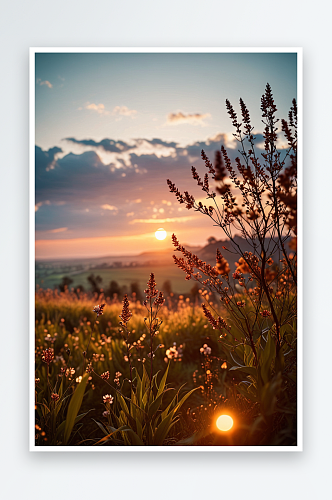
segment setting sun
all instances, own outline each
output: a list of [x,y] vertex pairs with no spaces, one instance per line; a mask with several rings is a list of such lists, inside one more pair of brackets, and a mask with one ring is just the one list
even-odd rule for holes
[[163,228],[159,228],[155,233],[156,238],[159,240],[164,240],[166,238],[167,234],[167,233]]
[[222,415],[220,416],[219,416],[216,422],[216,424],[219,430],[223,431],[227,431],[231,429],[233,426],[233,419],[228,415]]

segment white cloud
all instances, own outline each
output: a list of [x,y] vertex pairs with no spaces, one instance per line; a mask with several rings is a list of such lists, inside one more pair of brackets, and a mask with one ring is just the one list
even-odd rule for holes
[[53,86],[48,80],[42,81],[41,79],[37,79],[37,83],[41,86],[45,85],[51,89]]
[[174,158],[176,155],[176,149],[171,146],[163,144],[154,143],[144,139],[135,139],[136,146],[129,152],[135,154],[139,156],[154,154],[157,158],[173,156]]
[[37,212],[42,205],[51,205],[51,202],[49,200],[45,200],[45,201],[38,202],[35,206],[35,212]]
[[98,104],[92,103],[88,103],[85,105],[85,109],[95,111],[99,114],[106,115],[110,113],[107,111],[106,110],[104,104],[100,103]]
[[50,233],[57,233],[64,232],[68,230],[68,227],[60,227],[62,228],[58,228],[51,230],[47,231]]
[[112,114],[114,115],[127,116],[134,117],[137,113],[137,111],[133,109],[132,110],[130,109],[126,106],[116,106],[113,110]]
[[226,148],[232,149],[236,149],[237,145],[237,142],[235,138],[232,133],[217,133],[215,136],[211,137],[206,141],[208,145],[214,142],[223,143]]
[[[175,158],[177,153],[176,149],[171,142],[170,144],[164,141],[156,142],[143,139],[133,139],[122,145],[120,141],[114,143],[115,147],[122,151],[109,151],[104,149],[101,143],[96,143],[95,147],[89,144],[85,145],[83,140],[81,144],[80,142],[72,142],[70,146],[70,152],[77,154],[81,153],[82,149],[89,150],[98,148],[98,156],[105,165],[112,164],[111,169],[123,169],[124,165],[129,168],[133,167],[137,173],[146,173],[146,169],[137,166],[137,164],[132,165],[131,155],[141,156],[148,155],[154,155],[158,158],[167,157],[171,157]],[[97,110],[89,104],[90,110],[95,111]]]
[[112,211],[116,213],[118,212],[118,208],[114,206],[108,204],[105,204],[101,205],[101,207],[102,209]]
[[196,125],[200,125],[205,126],[204,119],[209,118],[211,117],[210,113],[200,114],[201,113],[189,114],[185,114],[181,112],[176,112],[178,113],[172,113],[168,114],[166,124],[169,125],[174,125],[186,123]]

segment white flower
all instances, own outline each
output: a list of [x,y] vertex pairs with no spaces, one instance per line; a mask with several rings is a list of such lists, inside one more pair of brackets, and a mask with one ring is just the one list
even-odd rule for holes
[[104,395],[103,397],[103,401],[106,405],[106,403],[112,404],[114,400],[114,398],[110,395],[106,394],[108,395]]
[[211,348],[206,344],[204,344],[203,347],[200,348],[200,352],[205,355],[210,355],[211,353]]

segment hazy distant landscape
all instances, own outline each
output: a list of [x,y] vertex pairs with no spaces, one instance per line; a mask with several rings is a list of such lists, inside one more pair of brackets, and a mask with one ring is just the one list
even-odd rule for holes
[[102,278],[101,287],[107,287],[111,281],[116,281],[120,287],[127,286],[129,290],[131,283],[137,283],[141,290],[145,289],[147,278],[153,268],[158,282],[162,284],[167,280],[171,282],[172,290],[177,293],[188,293],[194,284],[186,281],[183,272],[174,265],[172,256],[174,252],[172,248],[167,249],[169,250],[157,252],[146,252],[133,256],[106,256],[101,258],[81,259],[71,259],[36,261],[36,286],[53,289],[58,287],[64,276],[69,277],[72,281],[70,286],[75,288],[83,286],[85,290],[89,290],[89,284],[88,277],[91,273]]
[[[174,263],[172,255],[177,254],[172,247],[167,250],[155,252],[144,252],[134,256],[106,256],[101,258],[44,260],[36,261],[36,286],[44,289],[48,288],[53,289],[58,287],[65,276],[72,280],[70,287],[81,287],[88,292],[90,284],[87,278],[92,274],[102,277],[101,288],[107,288],[111,281],[116,281],[120,287],[126,286],[129,292],[131,283],[136,283],[143,292],[147,279],[152,269],[155,274],[157,282],[162,286],[166,281],[170,282],[172,291],[176,293],[188,293],[194,285],[193,281],[185,281],[185,275]],[[235,270],[236,256],[228,251],[222,250],[222,246],[231,249],[228,240],[216,240],[211,237],[210,243],[202,247],[186,247],[195,253],[203,260],[214,266],[217,247],[226,255],[232,270]],[[242,248],[252,250],[242,238],[238,238]]]
[[[37,264],[36,266],[38,277],[36,277],[36,284],[42,288],[48,288],[55,289],[60,283],[64,276],[70,277],[73,281],[70,286],[75,288],[83,286],[85,290],[89,290],[88,276],[92,273],[99,275],[102,279],[101,287],[108,285],[112,281],[116,281],[120,287],[127,286],[129,291],[131,283],[137,283],[140,289],[144,289],[151,270],[150,266],[144,265],[135,267],[125,266],[117,268],[110,268],[100,267],[92,261],[91,266],[80,272],[76,270],[71,270],[70,266],[66,266],[65,270],[60,267],[53,267],[52,262],[46,264]],[[153,267],[157,281],[162,284],[167,280],[171,281],[172,291],[179,293],[188,293],[193,286],[193,283],[186,281],[183,272],[177,268],[174,264],[160,264]],[[73,265],[71,269],[77,269],[78,266]]]

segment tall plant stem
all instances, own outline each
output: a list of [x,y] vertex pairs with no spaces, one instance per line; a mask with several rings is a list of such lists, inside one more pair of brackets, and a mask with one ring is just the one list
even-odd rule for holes
[[84,361],[83,366],[83,376],[85,372],[85,369],[87,353],[91,340],[92,336],[96,323],[98,316],[97,316],[94,322],[93,327],[91,330],[91,331],[88,343],[86,348],[83,352]]
[[150,313],[151,315],[149,327],[150,333],[150,391],[151,389],[153,374],[153,330],[152,325],[153,319],[152,304],[152,300],[150,297]]

